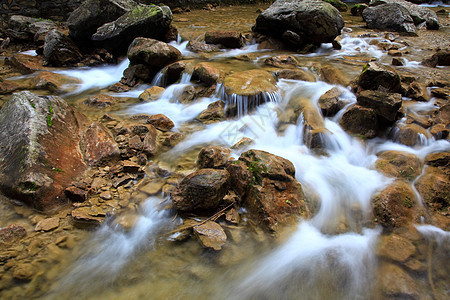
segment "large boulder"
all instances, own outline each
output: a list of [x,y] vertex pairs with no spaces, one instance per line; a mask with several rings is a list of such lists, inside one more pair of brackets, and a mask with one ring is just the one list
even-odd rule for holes
[[400,77],[396,71],[392,68],[375,62],[371,62],[364,66],[363,70],[358,79],[357,83],[360,88],[370,90],[381,90],[394,93],[401,92],[401,81]]
[[399,109],[401,108],[402,104],[401,94],[395,93],[387,93],[379,91],[365,90],[358,93],[357,98],[357,103],[362,106],[374,109],[379,116],[390,122],[396,121],[398,117]]
[[77,63],[82,60],[82,55],[78,47],[74,44],[72,40],[59,31],[55,29],[49,32],[46,36],[45,41],[43,54],[48,65],[57,67],[66,66],[71,66]]
[[[415,182],[415,186],[417,190],[422,197],[426,204],[434,210],[441,212],[446,215],[449,213],[450,203],[450,192],[449,194],[450,186],[450,173],[448,168],[442,167],[433,167],[429,166],[431,167],[426,168],[425,173]],[[448,164],[448,155],[447,157],[447,166]]]
[[170,8],[167,6],[143,5],[137,5],[113,22],[107,23],[100,27],[92,36],[92,40],[96,42],[98,45],[120,53],[125,52],[128,46],[135,38],[140,37],[155,38],[153,39],[163,40],[170,27],[171,22],[173,17]]
[[124,14],[132,9],[137,4],[133,1],[129,0],[86,0],[79,7],[70,14],[67,22],[70,37],[76,40],[90,40],[92,36],[97,30],[101,26],[106,23],[116,20]]
[[353,105],[347,109],[340,120],[340,124],[343,128],[345,130],[364,139],[369,138],[373,138],[377,135],[378,131],[378,122],[377,115],[374,109],[368,108],[363,107],[358,105]]
[[281,38],[285,41],[298,47],[304,45],[312,43],[318,44],[323,43],[330,43],[340,34],[344,25],[344,21],[338,10],[328,3],[318,0],[297,0],[293,1],[283,0],[278,0],[256,18],[256,24],[253,29],[254,31],[277,38]]
[[43,43],[43,37],[45,37],[46,33],[53,29],[56,29],[56,24],[50,20],[46,20],[18,15],[12,15],[8,23],[8,28],[6,32],[9,37],[14,40],[34,42]]
[[387,3],[389,4],[384,4],[373,7],[369,7],[363,10],[362,15],[364,20],[367,24],[368,28],[384,30],[390,30],[399,32],[410,35],[417,35],[416,31],[416,27],[412,18],[409,13],[407,9],[401,5],[396,3]]
[[384,174],[384,175],[401,179],[405,179],[411,181],[421,174],[422,170],[422,162],[418,157],[413,154],[405,152],[390,150],[392,151],[385,151],[377,155],[378,159],[375,164],[376,169]]
[[[62,192],[72,181],[86,170],[87,164],[84,156],[88,154],[90,165],[96,165],[98,160],[103,161],[118,155],[118,148],[113,146],[111,151],[103,151],[99,154],[99,145],[106,140],[108,145],[115,144],[112,139],[105,131],[100,139],[95,135],[85,133],[91,136],[90,141],[84,140],[83,136],[88,124],[86,118],[66,103],[62,98],[55,96],[38,96],[28,92],[20,92],[13,95],[0,111],[0,154],[2,158],[0,162],[0,190],[9,197],[20,200],[39,210],[47,210],[59,205],[63,202]],[[95,159],[88,153],[95,153]]]
[[129,46],[127,55],[130,61],[130,65],[135,65],[142,64],[159,69],[180,59],[182,56],[180,51],[174,47],[166,43],[154,39],[148,38],[144,38],[140,37],[135,39]]

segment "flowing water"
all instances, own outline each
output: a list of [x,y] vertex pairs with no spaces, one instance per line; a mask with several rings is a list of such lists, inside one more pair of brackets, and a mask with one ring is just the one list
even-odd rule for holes
[[[166,114],[175,124],[174,130],[184,133],[186,137],[172,149],[156,157],[154,162],[173,172],[187,172],[195,166],[195,157],[202,146],[218,145],[229,147],[245,137],[253,139],[252,149],[264,150],[290,160],[296,167],[295,176],[309,197],[317,202],[314,215],[310,220],[298,219],[298,223],[275,237],[268,236],[246,219],[240,227],[224,226],[229,239],[224,249],[217,253],[203,250],[193,238],[181,244],[171,241],[170,233],[181,221],[174,213],[163,209],[167,200],[164,194],[146,199],[140,204],[136,224],[127,232],[108,221],[82,242],[59,268],[59,274],[48,289],[40,293],[43,298],[58,299],[77,297],[85,299],[373,299],[378,262],[375,247],[382,230],[372,225],[370,200],[372,196],[393,181],[375,170],[376,153],[387,150],[399,150],[412,153],[423,159],[429,153],[450,150],[450,142],[443,140],[425,139],[420,146],[408,147],[382,138],[366,141],[348,135],[338,124],[342,113],[324,120],[325,129],[321,139],[325,146],[322,152],[311,150],[304,142],[304,122],[302,114],[295,124],[288,124],[281,129],[279,117],[291,99],[300,96],[307,99],[316,109],[319,97],[334,86],[344,92],[341,97],[350,105],[356,102],[355,96],[345,87],[322,82],[316,68],[321,65],[334,65],[351,78],[359,74],[364,63],[371,60],[387,62],[386,52],[379,50],[371,40],[384,38],[358,37],[363,30],[354,20],[351,32],[343,33],[341,37],[342,50],[334,50],[328,43],[312,54],[294,56],[319,80],[315,82],[280,80],[277,84],[278,92],[266,95],[265,103],[250,114],[240,97],[225,97],[220,84],[213,96],[199,99],[189,105],[177,102],[177,95],[188,86],[195,86],[188,73],[184,74],[180,82],[167,88],[157,101],[140,104],[126,104],[125,108],[114,113],[122,117],[137,114]],[[230,21],[234,30],[249,31],[257,15],[255,6],[238,8],[221,9],[209,17],[205,12],[195,12],[176,18],[175,23],[183,39],[199,39],[217,17],[222,19],[217,29],[228,30]],[[261,63],[263,59],[280,53],[258,50],[257,45],[249,44],[244,49],[224,51],[204,57],[186,50],[186,42],[173,43],[187,57],[194,61],[208,60],[234,70],[261,68],[271,69]],[[68,97],[75,99],[89,91],[100,90],[119,80],[129,61],[125,60],[118,65],[58,72],[83,80]],[[203,126],[193,120],[211,103],[220,99],[238,105],[238,118]],[[417,229],[425,238],[449,248],[449,233],[433,226],[418,224]],[[412,113],[434,108],[434,100],[427,103],[411,104],[408,108]],[[419,57],[412,53],[405,69],[420,73]],[[127,93],[111,95],[135,99],[147,86],[143,85]],[[165,86],[164,76],[161,72],[151,84]],[[249,62],[233,58],[243,53],[252,58]],[[244,150],[234,150],[233,156],[238,157]],[[137,190],[137,197],[146,197]],[[421,198],[414,199],[421,204]]]

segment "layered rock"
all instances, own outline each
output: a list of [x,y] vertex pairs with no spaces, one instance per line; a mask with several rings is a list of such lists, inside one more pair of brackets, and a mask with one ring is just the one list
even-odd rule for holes
[[72,66],[81,61],[82,57],[80,51],[76,45],[66,36],[58,30],[52,30],[46,35],[43,54],[48,65],[57,67],[66,66]]

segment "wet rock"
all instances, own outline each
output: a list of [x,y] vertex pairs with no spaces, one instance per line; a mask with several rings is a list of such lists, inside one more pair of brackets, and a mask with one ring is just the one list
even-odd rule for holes
[[430,135],[427,130],[420,126],[416,124],[397,124],[395,129],[393,131],[392,136],[392,140],[399,143],[403,144],[407,146],[412,146],[424,144],[424,141],[430,137]]
[[389,30],[395,31],[410,35],[417,35],[416,31],[416,27],[413,20],[408,10],[399,4],[395,3],[387,3],[389,4],[384,4],[373,7],[369,7],[363,10],[362,14],[363,20],[367,23],[367,27],[372,29]]
[[208,86],[214,85],[215,84],[219,81],[220,77],[220,71],[216,68],[210,63],[206,62],[201,62],[195,66],[194,70],[192,74],[192,79],[194,80],[198,80]]
[[183,72],[186,70],[187,65],[186,63],[182,61],[178,61],[167,66],[166,69],[165,73],[166,77],[166,85],[170,85],[179,81]]
[[434,54],[430,57],[423,60],[422,64],[430,67],[443,66],[449,66],[450,64],[450,51],[448,50],[439,50]]
[[42,69],[44,69],[43,64],[42,57],[38,56],[33,56],[21,54],[14,54],[14,55],[6,58],[5,61],[5,65],[9,65],[23,74],[29,74],[33,73]]
[[326,2],[330,4],[341,12],[346,12],[348,9],[348,5],[339,0],[323,0]]
[[387,92],[391,92],[395,93],[401,91],[401,82],[400,77],[396,71],[392,68],[375,62],[371,62],[364,66],[363,72],[359,75],[358,84],[362,89],[371,90],[379,90]]
[[129,91],[132,87],[129,86],[120,82],[118,82],[108,87],[109,90],[116,93],[121,93]]
[[156,86],[154,86],[152,87],[147,89],[142,93],[139,96],[139,100],[149,102],[158,100],[165,90],[164,88]]
[[363,138],[373,138],[377,135],[378,129],[378,124],[377,115],[375,110],[357,105],[349,107],[343,115],[339,123],[345,130],[351,133],[359,136]]
[[276,74],[277,78],[282,79],[289,79],[305,81],[311,82],[315,82],[317,80],[316,79],[313,74],[307,71],[299,69],[283,69],[276,72]]
[[86,190],[79,188],[75,186],[69,186],[71,187],[67,187],[64,191],[64,193],[68,199],[69,199],[73,202],[83,202],[87,199],[87,195],[88,193]]
[[102,165],[109,162],[113,162],[119,159],[120,153],[118,146],[114,140],[111,136],[101,124],[94,122],[87,129],[84,133],[83,138],[82,148],[84,149],[84,161],[90,166]]
[[425,85],[420,83],[416,81],[415,81],[410,84],[409,85],[406,90],[406,96],[413,99],[413,100],[420,101],[428,101],[430,100],[430,96]]
[[330,66],[325,66],[320,69],[320,76],[322,80],[328,83],[332,84],[336,84],[344,86],[347,86],[350,80],[337,68]]
[[53,21],[49,20],[44,20],[37,18],[28,17],[19,15],[13,15],[9,20],[8,24],[8,28],[6,30],[7,35],[13,40],[33,42],[33,41],[40,45],[44,43],[45,36],[47,32],[53,29],[56,29],[56,25]]
[[434,153],[428,154],[425,158],[425,162],[426,164],[434,167],[441,168],[446,172],[450,172],[450,152],[437,152],[439,153]]
[[277,56],[266,58],[263,62],[267,65],[281,68],[294,67],[298,66],[299,64],[298,60],[293,56],[289,55],[279,55],[281,56]]
[[96,226],[100,225],[104,220],[104,218],[100,216],[99,216],[98,212],[97,212],[89,207],[82,207],[72,210],[71,215],[74,222],[76,226],[78,226],[82,228]]
[[220,51],[218,50],[220,49],[213,45],[204,43],[203,42],[193,41],[193,40],[188,42],[187,48],[193,52],[199,53],[208,53],[215,52]]
[[184,136],[183,134],[176,132],[166,132],[161,135],[161,143],[163,146],[170,147],[170,148],[173,147],[181,141]]
[[73,109],[69,107],[63,99],[55,96],[37,96],[29,92],[14,93],[11,98],[2,108],[0,112],[0,142],[2,146],[0,152],[3,159],[0,163],[0,187],[3,193],[15,199],[21,200],[38,209],[43,210],[51,208],[62,203],[60,195],[68,184],[75,177],[85,170],[85,165],[82,152],[79,146],[81,140],[80,135],[81,126],[84,121],[83,117]]
[[245,114],[259,105],[263,104],[266,102],[275,100],[277,91],[276,82],[272,74],[264,70],[258,69],[234,73],[225,77],[223,85],[224,99],[228,106],[227,115],[238,115]]
[[449,135],[449,131],[444,124],[436,124],[429,129],[430,133],[432,134],[435,139],[446,139]]
[[400,58],[396,57],[394,59],[393,57],[391,64],[394,66],[404,66],[406,64],[406,60],[404,58]]
[[450,190],[450,181],[449,177],[450,173],[447,166],[447,169],[438,168],[434,167],[429,167],[425,169],[425,174],[420,177],[415,183],[415,187],[427,205],[436,211],[442,212],[444,214],[448,214],[450,205],[450,195],[448,191]]
[[224,231],[220,225],[216,223],[211,221],[207,221],[206,223],[193,227],[194,233],[199,240],[203,247],[212,249],[216,251],[220,251],[225,243],[226,243],[227,237]]
[[76,45],[69,38],[59,31],[55,29],[50,31],[46,36],[45,41],[43,53],[47,64],[55,67],[68,66],[72,66],[81,61],[82,57],[80,51]]
[[378,255],[392,260],[400,262],[404,262],[414,254],[416,250],[415,246],[407,239],[395,234],[392,234],[388,236],[382,236],[377,250]]
[[226,170],[214,169],[201,169],[201,170],[191,173],[182,180],[177,189],[172,195],[172,199],[174,204],[179,211],[189,211],[209,209],[213,209],[217,207],[221,204],[226,193],[228,191],[230,174]]
[[339,88],[335,87],[329,90],[319,98],[318,103],[324,117],[325,116],[331,117],[333,116],[340,110],[344,107],[346,103],[340,100],[339,97],[343,93]]
[[179,89],[174,91],[173,96],[176,100],[177,101],[184,104],[191,103],[194,99],[196,97],[195,93],[195,89],[193,86],[189,85],[188,85],[181,89]]
[[27,234],[26,229],[19,225],[13,224],[8,226],[7,226],[0,229],[0,242],[8,243],[11,242],[18,240],[26,236]]
[[114,224],[116,225],[127,232],[128,232],[134,227],[137,222],[139,218],[140,217],[136,214],[129,213],[127,214],[121,215],[114,219]]
[[369,7],[365,4],[355,4],[351,9],[350,11],[353,16],[362,16],[362,12],[365,8]]
[[221,168],[225,167],[231,155],[231,150],[229,149],[218,146],[214,146],[212,147],[206,147],[201,150],[199,154],[197,163],[200,169],[207,168]]
[[9,94],[21,88],[19,84],[6,80],[2,80],[0,83],[0,95]]
[[247,149],[247,148],[255,143],[255,141],[249,138],[245,137],[244,137],[232,146],[231,145],[231,149],[236,150],[243,150]]
[[280,0],[275,2],[266,10],[259,15],[256,20],[256,24],[253,29],[256,32],[271,36],[279,39],[288,30],[300,36],[303,45],[310,43],[330,43],[340,34],[344,25],[344,21],[338,10],[329,4],[323,1],[310,0],[302,1],[284,1]]
[[55,73],[51,72],[43,71],[34,76],[33,81],[34,87],[37,89],[47,90],[53,93],[61,93],[67,91],[66,85],[80,83],[78,79],[60,74]]
[[22,263],[17,265],[14,269],[13,274],[13,278],[22,281],[30,281],[33,277],[35,274],[36,270],[34,266],[32,264],[28,263]]
[[254,175],[257,179],[262,177],[266,177],[274,180],[289,181],[291,177],[295,176],[295,169],[294,165],[290,161],[279,156],[274,155],[265,151],[257,150],[250,150],[243,153],[239,158],[239,160],[244,162],[247,166],[251,168]]
[[48,218],[44,219],[37,223],[36,228],[35,226],[35,231],[50,231],[55,229],[59,227],[59,218],[57,217],[51,217],[53,218]]
[[167,6],[145,5],[140,4],[134,6],[126,13],[114,21],[105,24],[98,28],[91,38],[96,44],[119,53],[125,52],[128,46],[136,38],[153,38],[159,40],[164,40],[167,32],[169,31],[171,22],[173,17],[170,8]]
[[116,103],[116,98],[108,95],[100,94],[98,95],[89,97],[82,103],[84,104],[91,107],[101,108],[105,108],[112,105]]
[[238,160],[239,161],[232,161],[227,167],[227,169],[230,174],[230,182],[232,188],[241,199],[244,199],[247,194],[249,187],[252,183],[253,179],[253,175],[252,171],[248,168],[246,163],[242,161]]
[[240,32],[234,31],[211,31],[205,33],[205,41],[207,44],[211,44],[220,45],[225,48],[240,48],[244,46],[245,42],[243,37]]
[[154,39],[148,38],[136,38],[131,44],[128,49],[127,55],[132,65],[141,64],[147,65],[153,67],[155,67],[159,69],[180,59],[182,56],[179,50],[168,44],[163,42],[158,41]]
[[100,198],[107,201],[113,199],[113,194],[112,196],[111,192],[107,191],[103,191],[105,192],[101,192],[99,195],[99,199]]
[[90,1],[85,1],[75,10],[70,14],[67,23],[70,37],[76,40],[90,40],[92,36],[97,30],[101,26],[104,24],[115,20],[127,12],[131,10],[132,7],[136,5],[135,1],[125,0],[88,0]]
[[408,183],[401,181],[397,181],[384,189],[373,197],[372,201],[374,217],[378,223],[382,225],[385,230],[389,231],[395,228],[403,227],[411,223],[413,216],[413,211],[416,204],[416,199],[415,194]]
[[385,297],[390,298],[413,299],[419,298],[419,294],[416,281],[401,268],[393,264],[384,264],[380,269],[378,273],[378,284],[381,291]]
[[151,124],[152,125],[157,129],[163,131],[169,131],[175,126],[173,122],[166,116],[162,114],[156,114],[158,115],[153,115],[147,119],[147,123]]
[[196,119],[203,123],[207,124],[215,122],[223,121],[225,119],[225,115],[224,111],[225,105],[223,101],[222,100],[218,100],[208,105],[207,109],[200,113],[199,115]]
[[388,121],[392,122],[396,121],[399,116],[399,111],[402,105],[401,94],[395,93],[389,93],[369,90],[365,90],[358,93],[357,98],[357,103],[362,106],[368,108],[374,109],[377,115],[382,117]]
[[378,159],[375,164],[377,170],[388,176],[392,177],[401,178],[411,181],[422,173],[422,162],[418,157],[413,154],[407,152],[395,151],[385,151],[378,155]]

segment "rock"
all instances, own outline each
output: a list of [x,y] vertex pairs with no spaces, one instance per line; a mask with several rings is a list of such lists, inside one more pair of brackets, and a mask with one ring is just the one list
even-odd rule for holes
[[98,226],[103,223],[104,219],[103,217],[99,216],[99,213],[94,210],[90,207],[81,207],[73,210],[72,209],[71,215],[74,222],[76,226],[83,228],[87,227]]
[[[301,45],[293,45],[297,47],[311,43],[331,43],[341,32],[344,25],[344,21],[338,10],[326,2],[317,0],[297,0],[293,1],[277,0],[266,10],[259,15],[256,20],[256,24],[252,30],[279,39],[288,30],[298,35],[302,41]],[[291,43],[291,40],[286,41]]]
[[206,147],[201,150],[198,156],[197,163],[200,169],[207,168],[221,168],[225,167],[231,155],[231,150],[229,149],[218,146],[214,146],[212,147]]
[[393,131],[392,138],[393,141],[403,144],[407,146],[412,146],[424,144],[424,140],[429,139],[430,135],[427,130],[420,126],[416,124],[397,124]]
[[44,219],[37,223],[36,228],[35,226],[35,231],[50,231],[55,229],[59,227],[59,218],[57,217],[51,217],[53,218],[48,218]]
[[108,95],[100,94],[98,95],[92,96],[86,99],[83,103],[84,104],[91,107],[101,108],[105,108],[109,106],[111,106],[117,102],[116,98]]
[[249,138],[245,137],[244,137],[232,146],[231,145],[231,149],[236,150],[244,150],[255,143],[255,141]]
[[121,93],[129,91],[132,87],[129,86],[119,82],[108,87],[108,91],[109,90],[116,93]]
[[80,83],[78,79],[60,74],[55,73],[51,72],[43,71],[34,76],[33,81],[34,87],[37,89],[47,90],[53,93],[58,93],[67,92],[67,87],[66,89],[65,85]]
[[449,135],[449,131],[444,124],[435,124],[437,125],[433,125],[429,130],[429,131],[433,136],[436,139],[446,139]]
[[399,262],[404,262],[414,254],[416,250],[415,246],[407,239],[395,234],[392,234],[388,236],[382,236],[377,250],[377,255]]
[[448,50],[439,50],[434,54],[430,57],[423,60],[422,64],[430,67],[443,66],[449,66],[450,64],[450,51]]
[[139,100],[149,102],[158,100],[165,90],[164,88],[156,86],[154,86],[152,87],[147,89],[142,93],[139,96]]
[[312,82],[316,82],[316,79],[313,74],[304,70],[298,69],[283,69],[276,72],[276,74],[277,78],[282,79],[288,79],[305,81]]
[[152,125],[157,129],[163,131],[169,131],[175,126],[173,122],[166,116],[162,114],[156,114],[158,115],[154,115],[147,119],[147,123],[151,124]]
[[223,101],[222,100],[218,100],[208,105],[207,109],[202,112],[198,115],[196,119],[203,123],[207,124],[222,121],[225,119],[225,115],[224,111],[225,105]]
[[211,31],[205,33],[205,43],[210,44],[220,45],[224,47],[225,48],[240,48],[244,46],[245,44],[244,39],[240,32],[234,31]]
[[294,67],[298,66],[299,64],[298,60],[293,56],[289,55],[281,55],[279,56],[270,57],[265,59],[264,58],[264,63],[267,65],[281,68]]
[[11,93],[21,88],[19,84],[12,82],[9,81],[5,79],[5,80],[0,81],[0,95],[10,94]]
[[378,273],[378,284],[381,291],[384,297],[389,298],[412,299],[419,299],[419,294],[416,281],[401,268],[393,264],[384,264],[380,269]]
[[85,1],[75,10],[70,14],[67,20],[67,25],[69,29],[69,34],[72,39],[81,41],[86,40],[90,40],[92,36],[97,30],[101,26],[106,23],[116,20],[130,10],[137,4],[133,1],[127,0],[88,0],[90,1]]
[[185,212],[199,210],[213,209],[219,206],[222,202],[224,197],[228,191],[230,174],[226,170],[212,169],[202,169],[188,175],[182,180],[177,189],[172,195],[173,202],[177,210]]
[[394,57],[391,64],[394,66],[404,66],[406,64],[406,60],[403,58]]
[[72,66],[81,61],[82,57],[80,51],[76,45],[66,36],[57,29],[52,30],[46,35],[44,47],[43,54],[48,65],[56,67],[67,66]]
[[115,219],[114,220],[114,224],[127,232],[129,232],[135,225],[138,221],[139,219],[139,215],[130,213],[122,215],[121,215]]
[[28,263],[22,263],[17,265],[14,269],[13,274],[13,278],[22,281],[30,281],[33,277],[35,274],[36,270],[34,266],[32,264]]
[[258,178],[266,177],[275,180],[284,181],[288,181],[295,176],[295,169],[294,165],[290,161],[279,156],[274,155],[265,151],[257,150],[250,150],[243,153],[239,158],[239,160],[244,162],[250,169],[258,181]]
[[220,77],[220,71],[211,64],[212,63],[206,62],[201,62],[195,66],[194,70],[192,74],[192,80],[197,80],[203,83],[208,86],[214,85],[215,84],[219,81]]
[[224,231],[220,225],[216,223],[211,221],[207,221],[206,223],[193,227],[194,233],[199,240],[203,247],[212,249],[216,251],[220,251],[225,243],[226,243],[227,237]]
[[225,77],[223,85],[224,92],[223,96],[228,108],[227,111],[227,115],[237,115],[239,116],[248,113],[249,111],[266,102],[276,100],[277,92],[276,82],[272,74],[262,69],[255,69],[252,70],[234,73]]
[[[424,200],[428,207],[432,208],[433,210],[441,212],[446,215],[449,213],[450,201],[450,195],[448,191],[450,190],[450,174],[447,161],[447,168],[446,169],[434,167],[429,167],[425,169],[425,174],[418,178],[415,184],[417,190]],[[442,164],[438,161],[441,159],[437,159],[435,164]]]
[[360,75],[357,83],[362,89],[371,90],[380,90],[386,92],[398,93],[401,92],[401,82],[400,77],[396,71],[392,68],[375,62],[371,62],[364,66],[363,72]]
[[0,242],[2,242],[6,243],[13,242],[22,238],[26,236],[27,234],[26,229],[19,225],[14,224],[1,228],[0,229]]
[[330,4],[341,12],[346,12],[348,9],[348,5],[339,0],[323,0],[326,2]]
[[341,109],[345,106],[345,102],[341,101],[338,97],[343,93],[339,88],[335,87],[329,90],[319,98],[318,103],[319,106],[324,117],[325,116],[331,117],[333,116]]
[[126,13],[114,21],[105,24],[98,28],[96,32],[92,35],[92,39],[96,44],[119,53],[125,52],[129,44],[137,38],[151,38],[159,40],[163,40],[167,32],[169,31],[171,22],[173,17],[170,8],[167,6],[145,5],[138,4],[134,6]]
[[345,130],[351,133],[359,136],[363,138],[373,138],[377,135],[378,129],[378,124],[377,115],[374,109],[368,108],[363,107],[358,105],[354,105],[349,107],[343,115],[339,123],[343,128]]
[[165,85],[170,85],[179,81],[183,72],[185,72],[187,66],[185,62],[181,61],[178,61],[167,66],[166,69],[165,76],[166,74],[166,80]]
[[389,3],[371,7],[365,8],[362,13],[362,17],[367,24],[367,27],[373,29],[386,30],[390,30],[400,32],[404,34],[411,35],[417,35],[416,31],[416,27],[414,23],[413,19],[410,15],[409,11],[401,5],[396,3]]
[[18,15],[14,15],[9,19],[8,26],[6,32],[9,37],[14,40],[33,42],[33,41],[40,45],[44,43],[45,36],[47,32],[53,29],[56,29],[56,25],[53,21],[49,20],[45,20]]
[[75,186],[70,186],[65,189],[64,192],[67,198],[71,200],[73,202],[83,202],[87,200],[87,197],[88,193],[86,190],[79,188]]
[[432,153],[428,154],[425,158],[425,163],[428,165],[439,168],[442,168],[448,171],[450,171],[450,152],[438,152],[436,153]]
[[158,70],[167,65],[179,60],[182,56],[179,50],[172,46],[166,43],[158,41],[154,39],[148,38],[136,38],[131,44],[128,49],[127,55],[132,65],[141,64],[147,65],[152,67],[156,67]]
[[416,81],[415,81],[411,83],[410,83],[406,91],[406,97],[412,98],[413,100],[420,101],[428,101],[430,100],[430,96],[425,85],[420,83]]
[[208,44],[205,43],[192,40],[188,42],[187,48],[193,52],[199,53],[207,53],[216,52],[220,50],[214,45]]
[[147,82],[151,81],[153,77],[156,73],[156,70],[152,70],[149,66],[142,64],[133,64],[135,65],[130,64],[124,71],[123,73],[123,77],[121,78],[120,82],[132,87],[138,84],[141,80]]
[[418,157],[413,154],[407,152],[395,151],[385,151],[379,154],[378,155],[378,159],[375,164],[376,169],[386,175],[391,177],[395,177],[401,179],[405,179],[411,181],[421,174],[422,170],[422,162]]
[[5,195],[25,202],[37,209],[42,210],[49,209],[61,204],[62,200],[59,196],[67,185],[86,168],[82,152],[79,146],[81,140],[80,135],[80,127],[83,123],[83,117],[73,109],[69,107],[63,99],[56,96],[37,96],[29,92],[20,92],[14,94],[8,102],[0,109],[0,154],[3,159],[0,163],[0,188]]
[[320,76],[322,80],[326,82],[331,84],[335,84],[345,86],[347,86],[350,80],[337,68],[330,66],[325,66],[320,69]]
[[395,93],[387,93],[379,91],[365,90],[357,94],[357,101],[358,105],[368,108],[374,109],[377,115],[380,116],[388,121],[393,123],[398,119],[399,115],[399,111],[402,105],[402,101],[401,94]]
[[120,156],[120,151],[118,146],[114,140],[104,127],[104,126],[94,121],[87,129],[84,133],[83,138],[82,148],[84,153],[84,161],[90,166],[96,166],[105,164],[111,162],[117,161]]
[[366,4],[355,4],[351,9],[350,11],[353,16],[362,16],[362,13],[364,9],[368,7]]
[[23,74],[29,74],[33,73],[42,69],[44,69],[43,64],[42,57],[38,56],[33,56],[21,54],[14,54],[14,55],[6,58],[5,61],[5,65],[9,65]]
[[374,217],[378,223],[382,225],[385,230],[389,231],[395,228],[403,227],[408,225],[412,222],[414,206],[416,205],[416,197],[414,192],[408,183],[401,181],[396,181],[384,189],[373,197],[372,201]]

